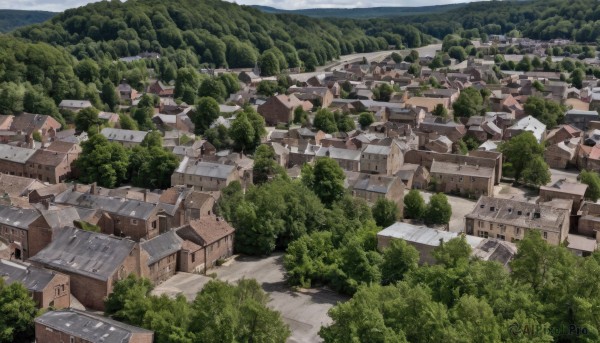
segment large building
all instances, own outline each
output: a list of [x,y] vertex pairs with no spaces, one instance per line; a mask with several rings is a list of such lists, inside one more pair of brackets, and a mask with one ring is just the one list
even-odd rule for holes
[[435,185],[437,192],[454,193],[473,197],[493,195],[494,179],[494,168],[446,162],[439,162],[435,160],[432,163],[430,173],[431,179],[431,183]]
[[481,196],[472,212],[466,215],[466,233],[485,238],[495,238],[512,242],[518,241],[524,238],[525,234],[528,230],[535,230],[539,231],[543,239],[553,245],[559,245],[565,241],[569,232],[570,216],[570,208],[562,208],[513,200]]
[[225,187],[230,183],[239,179],[239,174],[236,169],[236,166],[210,162],[198,161],[194,161],[185,156],[179,166],[172,175],[171,180],[171,185],[179,185],[194,186],[196,190],[203,191],[218,191]]

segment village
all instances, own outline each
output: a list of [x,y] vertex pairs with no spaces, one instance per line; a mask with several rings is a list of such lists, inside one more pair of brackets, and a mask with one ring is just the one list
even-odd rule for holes
[[[327,68],[306,74],[293,69],[277,77],[262,77],[259,68],[234,70],[207,69],[201,71],[213,78],[223,73],[236,73],[241,88],[219,104],[220,116],[209,126],[230,128],[237,115],[250,105],[265,121],[267,133],[260,142],[272,149],[277,163],[292,180],[301,179],[303,166],[326,158],[334,160],[344,171],[346,192],[372,205],[381,197],[395,203],[401,215],[404,211],[404,196],[415,189],[426,199],[444,192],[453,210],[448,223],[427,226],[417,218],[402,218],[377,233],[378,248],[385,249],[392,240],[401,239],[418,249],[421,263],[436,263],[430,252],[441,243],[464,234],[476,258],[499,262],[506,267],[517,252],[516,244],[531,230],[538,231],[549,245],[564,245],[577,256],[588,256],[597,250],[600,239],[600,205],[586,194],[589,186],[579,178],[582,171],[600,172],[600,80],[591,73],[578,80],[567,71],[545,71],[542,63],[581,63],[584,67],[600,65],[596,50],[593,57],[567,53],[574,43],[567,40],[541,41],[492,34],[487,42],[473,41],[477,53],[461,61],[441,52],[442,44],[419,49],[372,54],[373,60],[363,57],[342,58]],[[280,253],[264,258],[239,256],[234,249],[235,223],[228,223],[217,210],[222,189],[237,181],[245,191],[253,186],[254,156],[231,148],[220,149],[195,131],[192,106],[174,99],[174,85],[153,79],[143,93],[124,81],[117,88],[122,112],[135,107],[145,93],[158,99],[151,121],[162,135],[162,147],[176,155],[179,161],[166,189],[148,189],[127,185],[111,188],[77,182],[80,171],[75,166],[89,133],[63,127],[51,116],[36,114],[0,115],[0,274],[8,283],[23,282],[39,308],[64,311],[48,311],[35,320],[37,341],[53,342],[55,331],[70,336],[87,329],[89,321],[98,323],[93,334],[100,337],[116,326],[127,342],[152,342],[152,332],[99,316],[116,282],[131,274],[151,280],[156,294],[185,295],[190,301],[211,277],[230,281],[256,277],[273,299],[273,305],[292,329],[291,341],[315,341],[320,326],[331,323],[326,311],[345,297],[333,292],[298,291],[299,299],[288,293]],[[540,158],[547,164],[550,178],[541,184],[519,180],[510,156],[503,155],[506,143],[526,133],[544,148]],[[129,149],[140,145],[151,132],[121,129],[119,113],[99,112],[103,124],[98,134]],[[561,105],[559,120],[536,117],[528,105],[531,97]],[[63,100],[58,108],[76,113],[94,106],[87,100]],[[292,85],[283,90],[265,91],[266,85],[277,85],[282,75]],[[158,54],[144,54],[122,62],[161,58]],[[502,64],[528,64],[524,70],[504,70]],[[343,120],[352,121],[351,130],[341,130]],[[561,56],[547,54],[554,49],[563,52]]]

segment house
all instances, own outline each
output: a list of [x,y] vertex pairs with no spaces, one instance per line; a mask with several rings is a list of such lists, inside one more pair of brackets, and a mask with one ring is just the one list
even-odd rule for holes
[[68,276],[57,272],[20,263],[16,261],[11,261],[0,259],[0,275],[5,284],[20,283],[29,291],[38,308],[43,309],[51,307],[55,309],[70,308],[70,284]]
[[18,147],[4,144],[0,144],[0,173],[19,176],[27,176],[24,170],[27,162],[32,155],[37,151],[32,149]]
[[399,170],[395,175],[399,177],[403,182],[407,189],[427,189],[430,180],[430,176],[429,171],[425,168],[419,165],[415,164],[406,163],[401,166]]
[[434,185],[437,192],[452,193],[456,193],[472,197],[478,197],[482,195],[486,195],[493,196],[494,176],[494,168],[447,162],[433,160],[430,170],[431,182]]
[[209,216],[214,214],[214,207],[217,201],[219,196],[219,192],[202,192],[194,190],[187,195],[184,202],[185,213],[184,220],[185,224],[191,220],[198,219],[204,216]]
[[376,175],[361,173],[352,173],[353,175],[348,175],[351,173],[347,173],[347,178],[348,189],[354,197],[365,199],[368,203],[373,204],[380,198],[382,198],[395,202],[401,215],[403,212],[404,184],[400,178],[396,176]]
[[577,167],[580,169],[585,169],[589,171],[593,171],[600,172],[600,146],[596,145],[593,146],[581,145],[578,147],[577,158]]
[[[387,120],[393,123],[402,124],[407,124],[414,128],[419,126],[423,121],[426,115],[426,111],[421,108],[413,107],[400,108],[392,107],[387,108],[388,115]],[[385,118],[381,118],[384,119],[385,122]]]
[[317,159],[325,157],[328,157],[336,161],[342,169],[350,171],[358,172],[360,170],[361,156],[361,152],[357,150],[338,148],[332,147],[322,147],[316,152],[315,157]]
[[35,179],[31,178],[22,177],[0,173],[0,195],[12,197],[26,197],[32,192],[39,189],[46,187],[43,183]]
[[552,145],[557,144],[560,142],[564,142],[573,138],[583,137],[583,132],[577,128],[573,126],[569,125],[560,125],[560,126],[548,132],[545,141],[545,145]]
[[595,203],[588,201],[584,201],[580,209],[581,214],[577,223],[577,228],[576,233],[583,236],[592,237],[597,239],[600,238],[600,204]]
[[129,325],[98,315],[72,309],[56,311],[48,311],[35,319],[35,334],[36,342],[53,343],[64,343],[69,342],[74,343],[103,342],[108,343],[112,342],[119,343],[152,343],[154,339],[152,331]]
[[570,233],[567,239],[568,244],[567,247],[571,252],[578,256],[585,257],[589,256],[598,249],[598,243],[596,239],[591,237],[584,236]]
[[128,104],[132,104],[130,103],[139,96],[136,90],[128,84],[126,83],[120,83],[117,88],[117,92],[119,93],[119,98],[123,101]]
[[155,81],[149,85],[147,91],[148,93],[157,95],[160,97],[173,97],[174,93],[174,88],[176,87],[169,85],[167,85],[160,81]]
[[71,167],[75,159],[68,154],[54,151],[40,149],[35,151],[35,152],[27,161],[25,171],[27,176],[46,182],[54,184],[59,183],[72,176],[72,169]]
[[328,87],[299,87],[293,86],[288,89],[290,93],[295,95],[299,100],[304,101],[308,101],[313,104],[314,107],[328,108],[332,102],[334,97],[333,93],[330,91]]
[[565,241],[569,232],[570,218],[570,208],[567,209],[540,204],[536,204],[508,199],[494,198],[482,195],[472,211],[466,215],[466,234],[487,238],[491,237],[514,242],[521,240],[528,230],[538,230],[545,241],[552,245],[558,245]]
[[42,142],[47,142],[53,139],[61,128],[61,124],[59,123],[53,118],[51,116],[45,115],[26,113],[22,113],[17,115],[0,116],[0,120],[3,124],[0,129],[22,134],[26,137],[31,137],[35,133],[39,134]]
[[140,243],[140,247],[143,253],[147,254],[147,261],[145,266],[141,266],[143,275],[151,281],[153,285],[157,285],[165,281],[174,275],[177,270],[177,263],[178,255],[182,247],[183,240],[173,231],[168,231],[149,240]]
[[448,137],[452,142],[456,142],[462,138],[467,132],[464,124],[457,123],[450,119],[444,119],[440,117],[430,116],[432,117],[426,117],[420,125],[419,130],[426,133],[436,133]]
[[115,142],[119,143],[124,146],[132,148],[140,144],[144,139],[148,133],[147,131],[141,131],[129,130],[110,128],[103,128],[100,133],[105,137],[111,142]]
[[589,128],[589,121],[596,121],[600,120],[600,116],[596,110],[589,111],[572,109],[565,113],[564,122],[573,126],[583,131],[587,131]]
[[216,265],[220,259],[221,260],[231,257],[233,253],[233,246],[235,231],[224,219],[214,216],[206,216],[199,219],[190,221],[188,224],[179,228],[175,231],[179,237],[183,240],[181,252],[179,258],[180,264],[179,269],[184,272],[188,272],[201,271],[205,273],[210,268]]
[[314,161],[317,151],[321,149],[320,146],[308,143],[302,143],[297,146],[290,146],[289,149],[290,150],[289,157],[289,166],[302,166],[307,163],[311,163]]
[[434,110],[437,105],[441,105],[446,108],[448,108],[450,104],[450,98],[442,98],[420,97],[412,97],[406,100],[405,99],[405,104],[417,108],[421,108],[430,113]]
[[573,214],[576,214],[581,207],[584,200],[585,193],[588,187],[586,184],[574,182],[570,182],[565,179],[560,179],[544,186],[540,186],[540,189],[538,202],[546,202],[551,201],[554,199],[564,199],[573,201],[572,208]]
[[399,145],[395,142],[388,146],[369,144],[362,151],[360,155],[360,172],[375,174],[394,175],[398,171],[404,160],[402,152]]
[[33,240],[30,236],[29,230],[33,224],[40,216],[39,212],[34,209],[25,209],[4,205],[0,205],[0,241],[8,246],[11,259],[20,260],[25,260],[31,256],[29,248],[29,244]]
[[566,169],[568,166],[576,164],[577,150],[579,145],[581,141],[581,137],[577,137],[565,140],[552,145],[548,145],[544,152],[544,158],[546,162],[550,168],[561,169]]
[[[416,248],[420,256],[420,264],[435,264],[436,261],[432,253],[443,242],[447,242],[452,239],[460,237],[461,233],[443,231],[423,226],[418,226],[407,223],[397,222],[377,233],[378,249],[383,250],[389,246],[391,241],[397,239],[401,239]],[[463,237],[472,249],[471,255],[476,258],[486,261],[495,261],[506,267],[516,253],[516,247],[511,243],[500,240],[478,237],[467,235]]]
[[120,122],[120,118],[118,114],[113,112],[108,112],[102,111],[98,113],[98,118],[103,121],[107,124],[113,126],[119,123]]
[[141,276],[140,269],[141,260],[140,248],[135,242],[130,240],[70,227],[64,227],[51,243],[37,254],[29,259],[32,264],[63,273],[70,277],[71,293],[85,306],[97,310],[104,310],[104,299],[112,292],[113,287],[116,282],[125,278],[130,274]]
[[217,191],[222,189],[232,182],[240,179],[239,174],[236,169],[236,166],[202,161],[194,161],[185,156],[171,177],[171,185],[181,185],[194,186],[197,190],[204,191]]
[[301,107],[306,110],[310,109],[312,106],[309,107],[306,103],[297,98],[294,94],[289,95],[281,94],[269,98],[262,104],[257,107],[257,112],[263,116],[267,125],[272,125],[274,126],[280,123],[288,123],[292,121],[294,117],[294,110],[299,107]]
[[507,140],[520,134],[526,131],[528,131],[532,133],[538,142],[542,142],[545,138],[546,134],[546,125],[541,122],[535,118],[531,116],[527,116],[519,120],[513,125],[506,129],[504,135],[504,139]]
[[452,150],[453,142],[449,138],[444,135],[440,135],[433,133],[434,134],[429,134],[425,137],[426,141],[423,147],[428,150],[433,151],[439,153],[450,153]]
[[75,112],[78,112],[83,109],[93,107],[93,106],[90,101],[86,100],[62,100],[59,105],[59,109],[68,110]]

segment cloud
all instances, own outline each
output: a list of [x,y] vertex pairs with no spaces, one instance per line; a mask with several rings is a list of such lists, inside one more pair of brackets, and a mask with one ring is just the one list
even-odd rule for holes
[[[293,1],[285,0],[226,0],[245,5],[261,5],[284,9],[321,8],[348,8],[369,7],[392,6],[402,7],[403,6],[415,6],[415,0],[297,0]],[[58,12],[66,9],[78,7],[94,1],[77,0],[0,0],[0,8],[5,9],[40,10]],[[439,5],[466,2],[470,0],[422,0],[418,2],[418,6],[422,6]]]

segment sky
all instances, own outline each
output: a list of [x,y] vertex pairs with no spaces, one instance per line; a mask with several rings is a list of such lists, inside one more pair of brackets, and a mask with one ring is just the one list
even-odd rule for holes
[[[228,1],[246,5],[262,5],[285,9],[320,8],[327,8],[334,7],[343,8],[366,7],[393,6],[423,6],[449,4],[467,2],[470,0],[422,0],[418,1],[412,0],[291,0],[228,0]],[[58,12],[70,8],[82,6],[93,1],[83,0],[0,0],[0,9],[12,9],[35,10],[51,11]]]

